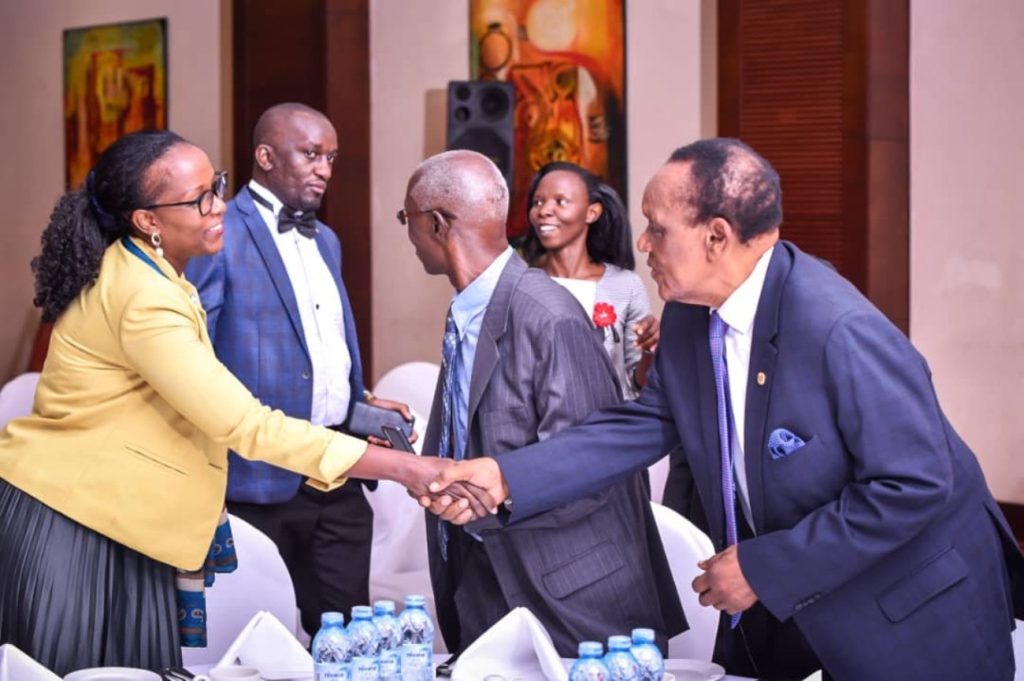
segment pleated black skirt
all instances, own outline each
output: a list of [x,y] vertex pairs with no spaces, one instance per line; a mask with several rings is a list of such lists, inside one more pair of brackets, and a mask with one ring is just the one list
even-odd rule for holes
[[59,675],[86,667],[113,666],[155,668],[181,665],[173,567],[153,560],[76,523],[0,479],[0,643],[10,642]]

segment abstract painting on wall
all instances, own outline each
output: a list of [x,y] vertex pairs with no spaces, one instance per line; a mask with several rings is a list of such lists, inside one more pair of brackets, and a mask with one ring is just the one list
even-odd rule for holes
[[509,81],[515,85],[517,99],[515,117],[514,184],[509,223],[509,237],[521,236],[527,229],[525,201],[531,176],[544,164],[553,161],[569,161],[587,168],[616,188],[626,198],[625,61],[624,0],[471,0],[470,27],[471,63],[473,79]]
[[144,129],[162,129],[167,127],[166,19],[153,20],[71,29],[63,32],[65,154],[66,160],[65,182],[68,189],[79,186],[103,150],[123,134]]

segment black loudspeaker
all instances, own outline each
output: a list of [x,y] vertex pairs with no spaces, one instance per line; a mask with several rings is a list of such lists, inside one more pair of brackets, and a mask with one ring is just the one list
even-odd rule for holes
[[488,156],[497,166],[504,176],[509,187],[510,197],[513,190],[514,158],[514,126],[515,88],[511,83],[492,81],[450,81],[448,85],[446,149],[471,149]]

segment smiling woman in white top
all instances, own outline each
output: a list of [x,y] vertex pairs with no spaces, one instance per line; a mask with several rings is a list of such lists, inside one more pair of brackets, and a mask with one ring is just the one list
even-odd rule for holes
[[643,283],[633,270],[635,266],[631,229],[623,202],[613,189],[587,170],[572,163],[556,162],[543,166],[533,178],[528,194],[530,228],[522,244],[524,257],[531,266],[539,267],[575,295],[596,327],[603,330],[605,347],[612,361],[625,399],[634,399],[643,385],[659,336],[658,321],[650,312],[650,305]]

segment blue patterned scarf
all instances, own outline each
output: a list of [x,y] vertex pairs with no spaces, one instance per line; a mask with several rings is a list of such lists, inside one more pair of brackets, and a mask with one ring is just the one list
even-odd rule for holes
[[238,565],[234,542],[226,510],[222,511],[204,566],[198,570],[191,572],[178,570],[176,577],[176,587],[179,633],[183,647],[205,647],[207,643],[206,610],[205,588],[213,586],[216,573],[229,573],[234,571]]

